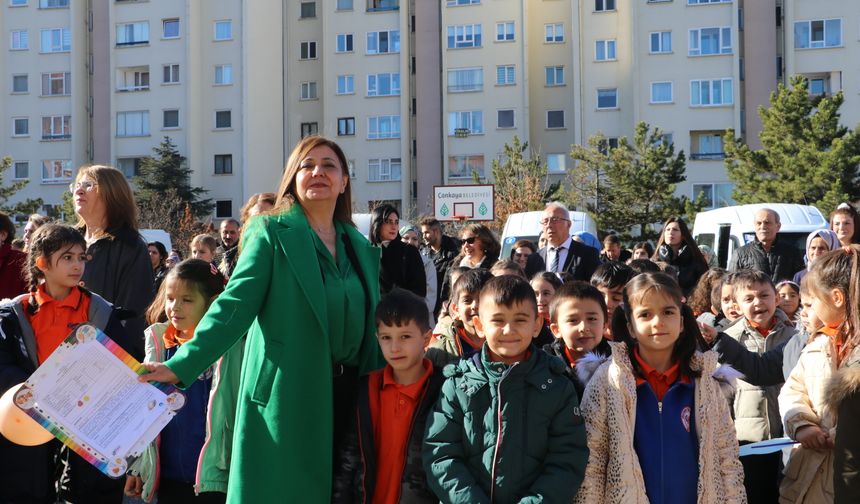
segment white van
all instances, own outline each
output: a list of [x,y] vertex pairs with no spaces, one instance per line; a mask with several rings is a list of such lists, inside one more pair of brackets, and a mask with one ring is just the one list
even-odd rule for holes
[[726,268],[730,262],[734,251],[742,246],[755,240],[754,214],[762,208],[770,208],[779,214],[781,225],[778,239],[790,241],[804,256],[806,239],[812,231],[827,228],[828,222],[818,209],[812,206],[780,203],[768,203],[766,204],[753,204],[725,207],[698,213],[696,217],[692,232],[694,238],[699,245],[707,245],[715,251],[720,267]]
[[146,243],[155,242],[157,241],[162,243],[169,254],[172,249],[172,242],[169,233],[164,230],[158,229],[140,229],[139,232]]
[[[522,239],[530,240],[537,245],[542,228],[540,221],[543,215],[543,211],[533,211],[513,214],[509,215],[504,226],[502,236],[500,258],[506,259],[510,257],[512,247],[515,242]],[[597,227],[593,218],[585,212],[570,211],[571,225],[570,234],[585,231],[597,237]]]

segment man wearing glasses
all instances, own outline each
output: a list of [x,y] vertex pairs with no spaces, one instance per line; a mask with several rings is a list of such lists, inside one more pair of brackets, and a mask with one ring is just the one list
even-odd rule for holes
[[529,258],[529,270],[554,272],[558,274],[569,273],[575,280],[589,281],[593,273],[599,264],[598,250],[573,240],[570,235],[571,221],[568,209],[560,202],[550,202],[545,208],[541,221],[543,236],[547,237],[547,245],[539,250],[537,256],[542,260],[543,264],[539,264],[536,259]]

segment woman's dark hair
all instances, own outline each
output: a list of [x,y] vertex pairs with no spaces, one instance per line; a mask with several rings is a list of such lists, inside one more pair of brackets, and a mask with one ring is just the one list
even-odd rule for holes
[[66,251],[78,245],[85,251],[87,246],[84,236],[75,228],[65,224],[49,223],[38,228],[31,237],[26,262],[26,272],[28,284],[28,289],[31,293],[36,291],[40,281],[44,278],[44,274],[36,265],[38,258],[43,257],[49,263],[53,254],[60,251]]
[[511,260],[517,248],[524,247],[528,248],[533,252],[531,253],[536,253],[538,249],[535,243],[529,240],[525,239],[521,239],[516,241],[513,245],[511,249]]
[[159,262],[162,266],[169,255],[164,244],[159,241],[147,242],[147,247],[155,247],[157,250],[160,258]]
[[723,278],[728,272],[721,268],[711,268],[704,274],[700,278],[693,292],[687,302],[694,314],[699,314],[709,312],[713,306],[712,301],[712,292],[714,284],[721,284]]
[[530,282],[537,280],[541,280],[545,281],[551,285],[556,291],[561,288],[564,283],[556,274],[552,272],[545,271],[543,272],[539,272],[533,275],[529,281]]
[[396,287],[378,301],[375,313],[375,319],[376,325],[383,324],[387,326],[396,326],[401,327],[407,325],[413,321],[423,333],[431,329],[428,309],[424,299],[420,298],[410,291]]
[[590,283],[596,287],[603,287],[609,289],[613,289],[624,286],[634,275],[634,271],[627,265],[618,261],[607,261],[597,267],[590,279]]
[[829,218],[830,225],[829,229],[833,229],[832,225],[833,219],[836,215],[844,215],[849,217],[852,219],[854,226],[854,231],[851,243],[855,244],[860,242],[860,215],[854,207],[847,203],[840,204],[830,215]]
[[10,244],[15,237],[15,227],[10,218],[6,213],[0,212],[0,231],[3,231],[7,233],[7,235],[5,239],[0,245]]
[[667,219],[661,229],[660,236],[656,245],[656,249],[652,257],[653,262],[661,260],[659,253],[661,246],[665,244],[665,230],[668,225],[672,223],[677,223],[681,233],[682,241],[689,253],[691,254],[693,262],[700,262],[707,265],[707,261],[693,238],[691,233],[684,220],[676,216]]
[[648,259],[637,259],[631,261],[628,265],[633,272],[635,277],[637,275],[648,272],[661,272],[660,267],[654,262]]
[[146,311],[147,323],[166,322],[167,320],[164,308],[167,286],[171,280],[178,280],[192,284],[209,304],[212,298],[224,291],[225,278],[211,263],[198,259],[187,259],[179,263],[169,271],[161,285],[155,298]]
[[[494,234],[486,225],[477,223],[466,224],[460,231],[461,234],[468,232],[477,238],[481,242],[485,256],[493,260],[498,259],[501,247],[499,242]],[[459,264],[461,260],[465,257],[462,250],[454,261],[455,264]]]
[[[399,221],[400,214],[398,210],[393,206],[389,204],[383,204],[373,209],[371,213],[371,220],[369,236],[372,244],[378,245],[383,241],[380,237],[380,231],[383,224],[392,214],[396,215]],[[394,239],[398,240],[400,239],[398,231],[398,236]]]
[[674,346],[672,356],[673,360],[679,363],[679,370],[682,374],[692,378],[700,376],[700,371],[694,371],[690,366],[692,358],[698,347],[704,348],[705,343],[702,337],[695,317],[691,309],[682,302],[683,294],[679,285],[672,277],[663,273],[653,273],[649,272],[638,275],[631,280],[624,289],[622,305],[618,306],[612,315],[612,333],[614,340],[624,342],[628,348],[629,356],[635,375],[645,379],[644,373],[633,353],[635,347],[638,343],[630,333],[629,327],[634,324],[633,313],[634,307],[646,296],[661,294],[675,302],[679,309],[682,317],[682,330]]
[[633,245],[632,251],[639,249],[644,249],[646,252],[648,257],[652,257],[654,253],[654,249],[652,245],[646,241],[638,242]]

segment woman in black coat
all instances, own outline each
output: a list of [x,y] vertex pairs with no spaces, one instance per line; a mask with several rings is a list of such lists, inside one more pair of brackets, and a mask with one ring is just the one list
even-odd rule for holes
[[685,296],[689,296],[696,286],[700,277],[709,269],[707,262],[698,247],[684,221],[677,217],[670,217],[664,224],[660,234],[655,253],[652,260],[666,262],[679,270],[678,282]]
[[397,209],[391,205],[385,204],[373,209],[370,230],[370,242],[382,248],[380,275],[380,286],[382,294],[389,293],[395,286],[411,291],[423,299],[426,295],[426,278],[424,266],[418,249],[402,242],[398,232],[400,223]]

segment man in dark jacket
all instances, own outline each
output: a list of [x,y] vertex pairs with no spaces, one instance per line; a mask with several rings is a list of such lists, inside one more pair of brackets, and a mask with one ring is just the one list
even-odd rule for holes
[[[600,263],[598,250],[573,240],[570,234],[571,223],[569,211],[562,203],[552,202],[546,205],[541,222],[543,234],[547,239],[547,245],[531,256],[526,269],[527,274],[532,275],[535,271],[549,271],[557,273],[570,273],[576,280],[589,281],[592,275]],[[532,259],[535,255],[543,262],[542,268],[537,258]]]
[[796,273],[805,267],[800,253],[788,242],[779,240],[778,235],[781,225],[779,214],[770,208],[763,208],[755,213],[754,221],[756,240],[741,247],[734,252],[729,268],[730,273],[745,269],[749,269],[763,272],[771,277],[774,284],[782,280],[791,280]]
[[440,222],[433,217],[427,216],[420,221],[422,235],[424,242],[423,253],[427,254],[432,260],[437,273],[437,296],[434,311],[438,315],[442,302],[448,298],[450,287],[446,281],[447,273],[453,262],[459,253],[461,245],[458,239],[444,235]]
[[237,263],[239,247],[238,249],[241,223],[235,219],[230,218],[221,222],[220,226],[221,246],[215,251],[218,258],[219,269],[225,278],[229,279]]

